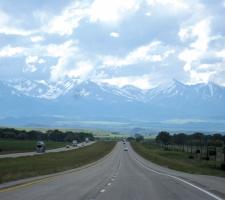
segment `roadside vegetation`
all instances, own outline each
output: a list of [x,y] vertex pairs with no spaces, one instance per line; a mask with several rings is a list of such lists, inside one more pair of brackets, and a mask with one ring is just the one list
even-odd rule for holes
[[0,159],[0,183],[30,177],[49,174],[71,169],[79,167],[93,162],[99,159],[109,153],[113,148],[116,142],[98,142],[86,147],[64,152],[52,153],[44,154],[35,156],[31,156],[15,158],[4,158]]
[[130,137],[131,144],[135,151],[145,158],[160,165],[173,169],[190,173],[210,175],[220,176],[225,177],[225,165],[224,158],[225,154],[224,141],[225,137],[219,134],[211,135],[205,135],[201,133],[195,133],[191,135],[187,135],[182,133],[178,134],[171,135],[167,132],[160,132],[156,138],[157,139],[145,140],[140,136],[136,137],[136,139]]
[[65,132],[56,129],[54,130],[47,130],[43,131],[37,130],[20,130],[12,128],[0,128],[0,154],[19,152],[34,151],[35,147],[36,141],[41,140],[45,141],[47,149],[62,147],[76,139],[79,142],[84,142],[86,137],[90,139],[88,140],[94,140],[94,137],[92,133],[82,132],[65,131]]

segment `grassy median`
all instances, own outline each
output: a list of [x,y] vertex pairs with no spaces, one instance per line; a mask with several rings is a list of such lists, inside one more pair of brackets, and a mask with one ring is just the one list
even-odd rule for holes
[[131,142],[131,144],[134,150],[140,155],[146,159],[158,164],[169,168],[172,169],[189,173],[198,174],[210,175],[217,176],[225,177],[225,172],[220,169],[220,166],[221,162],[212,160],[208,161],[207,160],[189,159],[188,157],[190,154],[186,152],[166,151],[161,148],[157,147],[153,145],[146,144],[142,144],[137,142]]
[[71,169],[79,167],[83,165],[88,164],[97,160],[109,153],[113,148],[116,142],[97,142],[89,146],[75,150],[67,151],[68,152],[51,153],[34,156],[30,156],[17,158],[6,158],[0,159],[0,183],[18,179],[36,176],[49,174]]

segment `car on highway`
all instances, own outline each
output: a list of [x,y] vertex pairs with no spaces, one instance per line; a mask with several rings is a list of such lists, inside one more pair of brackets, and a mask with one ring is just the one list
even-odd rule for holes
[[39,153],[44,153],[46,149],[46,146],[44,142],[42,141],[38,141],[36,144],[36,152]]
[[128,151],[128,147],[124,147],[124,151]]
[[78,145],[78,141],[77,140],[73,140],[72,142],[72,146],[77,147]]
[[70,148],[70,145],[66,145],[65,149],[66,147],[67,149]]

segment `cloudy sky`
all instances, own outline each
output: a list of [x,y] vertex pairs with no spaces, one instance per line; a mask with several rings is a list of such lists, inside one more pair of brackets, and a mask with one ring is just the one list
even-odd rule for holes
[[219,0],[95,0],[91,1],[65,0],[0,0],[0,80],[19,79],[44,80],[54,82],[66,80],[73,78],[83,80],[91,80],[99,82],[105,82],[120,86],[131,84],[144,89],[151,88],[173,79],[190,84],[212,81],[225,86],[225,0]]

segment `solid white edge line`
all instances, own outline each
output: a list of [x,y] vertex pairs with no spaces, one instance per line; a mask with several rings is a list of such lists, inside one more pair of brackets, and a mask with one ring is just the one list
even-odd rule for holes
[[148,170],[158,174],[161,175],[167,176],[182,182],[187,184],[199,190],[216,199],[217,200],[223,200],[223,199],[210,192],[199,187],[189,182],[175,176],[171,175],[170,175],[166,173],[159,172],[154,170],[149,167],[148,167],[145,165],[140,161],[136,158],[134,159],[143,167]]

